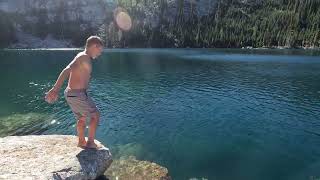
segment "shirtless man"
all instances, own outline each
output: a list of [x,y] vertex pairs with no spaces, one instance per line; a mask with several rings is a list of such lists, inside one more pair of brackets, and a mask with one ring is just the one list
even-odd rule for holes
[[[77,54],[75,58],[71,62],[60,74],[54,86],[46,93],[45,100],[49,103],[55,102],[58,98],[59,91],[64,82],[65,79],[69,77],[68,85],[64,92],[64,95],[66,100],[77,119],[77,131],[79,140],[78,147],[85,148],[98,148],[94,141],[95,134],[100,115],[98,110],[95,104],[92,100],[87,94],[87,91],[89,83],[92,67],[91,61],[100,55],[103,49],[103,45],[102,41],[99,37],[95,36],[90,36],[86,42],[85,50]],[[90,122],[89,129],[88,140],[86,143],[85,135],[86,117],[90,117]]]

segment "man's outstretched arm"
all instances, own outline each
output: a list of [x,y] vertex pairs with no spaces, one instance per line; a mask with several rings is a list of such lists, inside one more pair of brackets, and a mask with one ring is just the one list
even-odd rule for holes
[[67,79],[69,77],[71,69],[70,65],[69,65],[63,69],[60,74],[57,80],[56,81],[56,82],[52,89],[53,90],[57,92],[59,92],[59,91],[63,84],[66,78]]
[[59,91],[63,84],[66,78],[67,79],[69,77],[71,70],[75,63],[75,61],[72,61],[71,63],[62,70],[57,80],[56,81],[55,85],[46,93],[45,100],[50,103],[52,103],[58,99],[58,97]]

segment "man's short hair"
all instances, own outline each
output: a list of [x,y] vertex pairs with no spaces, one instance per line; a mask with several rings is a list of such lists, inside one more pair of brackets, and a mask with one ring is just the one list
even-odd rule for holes
[[94,45],[98,45],[103,46],[103,42],[101,38],[97,36],[90,36],[86,41],[86,47],[85,45],[86,48],[91,46]]

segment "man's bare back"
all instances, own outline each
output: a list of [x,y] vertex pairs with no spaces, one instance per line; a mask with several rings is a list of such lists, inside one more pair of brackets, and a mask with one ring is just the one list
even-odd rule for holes
[[70,72],[68,84],[68,88],[73,89],[88,89],[90,79],[91,75],[92,68],[91,59],[89,55],[88,55],[84,52],[80,52],[68,66],[72,67]]

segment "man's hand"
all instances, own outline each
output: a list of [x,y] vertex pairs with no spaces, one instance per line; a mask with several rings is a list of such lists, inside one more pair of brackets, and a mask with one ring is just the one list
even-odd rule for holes
[[53,88],[51,89],[46,93],[45,100],[46,102],[50,103],[50,104],[55,102],[56,100],[57,102],[58,96],[58,91]]

